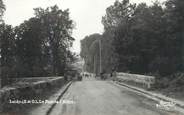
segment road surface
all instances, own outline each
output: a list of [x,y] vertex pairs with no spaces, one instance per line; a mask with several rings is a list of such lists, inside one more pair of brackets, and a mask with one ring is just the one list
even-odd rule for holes
[[180,115],[179,113],[163,111],[155,107],[156,103],[135,93],[124,87],[118,86],[108,82],[108,81],[95,80],[94,78],[87,78],[82,81],[80,81],[72,83],[72,84],[68,90],[64,95],[61,100],[63,100],[63,104],[57,104],[54,108],[51,113],[51,115]]

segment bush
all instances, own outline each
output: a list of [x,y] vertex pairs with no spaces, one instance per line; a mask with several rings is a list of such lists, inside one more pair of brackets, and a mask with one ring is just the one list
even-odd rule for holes
[[149,65],[149,70],[153,72],[157,72],[162,76],[167,76],[173,74],[175,71],[176,73],[177,67],[177,63],[176,65],[175,59],[171,59],[166,57],[158,57],[154,59]]
[[163,78],[156,78],[156,79],[155,83],[153,87],[156,89],[163,89],[168,87],[169,85],[169,80],[170,82],[169,78],[165,77]]
[[171,75],[163,77],[158,77],[156,78],[156,82],[154,86],[154,88],[159,89],[167,89],[169,91],[183,91],[184,89],[184,73],[178,72],[179,73],[175,73]]

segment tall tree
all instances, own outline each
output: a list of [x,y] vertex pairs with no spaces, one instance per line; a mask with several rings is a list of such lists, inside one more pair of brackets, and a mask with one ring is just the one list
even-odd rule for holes
[[133,15],[135,6],[135,4],[130,4],[129,0],[124,0],[120,2],[121,1],[116,0],[113,5],[109,6],[106,10],[106,15],[102,17],[102,23],[104,26],[104,28],[105,30],[114,28],[118,26],[120,24],[128,20],[129,20],[129,18]]
[[68,53],[69,49],[71,46],[74,39],[72,36],[71,38],[72,30],[74,27],[73,21],[70,19],[69,15],[69,11],[68,9],[63,11],[64,10],[60,10],[57,6],[54,6],[46,9],[39,8],[35,9],[35,12],[36,18],[40,18],[42,25],[41,23],[42,29],[43,27],[42,33],[46,39],[45,38],[46,47],[48,47],[48,53],[50,56],[50,64],[52,69],[52,73],[55,75],[61,75],[64,73],[64,69],[66,65],[67,55],[67,51]]
[[0,27],[0,42],[1,40],[0,45],[0,62],[1,60],[0,66],[1,72],[0,74],[2,78],[2,86],[3,86],[8,83],[8,78],[15,76],[14,71],[15,73],[15,42],[14,38],[15,34],[13,28],[9,25],[1,24]]
[[99,61],[99,39],[101,39],[101,35],[99,34],[93,34],[88,36],[87,36],[82,40],[81,41],[81,50],[80,55],[85,61],[85,66],[84,64],[86,71],[90,72],[94,72],[94,68],[96,68],[95,71],[97,72],[99,66],[96,65],[100,63],[96,61]]
[[[120,49],[121,50],[116,52],[117,54],[122,53],[121,48],[118,48],[122,46],[120,41],[118,42],[115,41],[119,41],[114,39],[118,39],[119,34],[121,34],[120,40],[127,39],[128,33],[129,35],[128,29],[129,31],[129,22],[131,18],[134,14],[135,4],[130,4],[129,0],[125,0],[121,1],[115,1],[115,3],[107,8],[106,10],[106,14],[103,18],[102,16],[102,24],[104,25],[105,33],[111,33],[112,35],[112,40],[111,44],[108,45],[112,46],[117,48],[116,49]],[[122,31],[118,33],[117,30],[118,32],[117,28],[120,28],[120,24],[123,28],[123,31],[121,27],[121,29]],[[121,59],[123,58],[118,58]],[[121,63],[120,65],[122,66]],[[120,64],[120,61],[119,62]]]
[[166,3],[166,14],[168,22],[168,25],[170,25],[168,29],[169,32],[171,33],[172,37],[178,41],[178,44],[176,45],[180,46],[177,48],[180,50],[180,54],[182,54],[178,57],[181,57],[182,63],[180,62],[181,63],[180,70],[184,71],[184,49],[183,51],[184,47],[184,9],[183,4],[184,6],[184,1],[182,0],[168,0]]
[[0,23],[2,23],[3,22],[2,17],[4,13],[5,9],[5,6],[2,0],[0,0]]
[[43,70],[44,62],[41,60],[43,60],[43,56],[42,52],[43,48],[43,44],[44,36],[42,36],[41,32],[41,23],[40,19],[36,18],[32,18],[23,23],[15,29],[16,33],[16,49],[17,67],[17,73],[20,77],[27,76],[41,76],[42,73],[43,75]]
[[[107,33],[112,33],[112,43],[110,46],[115,48],[116,55],[118,53],[118,64],[117,62],[118,71],[126,71],[136,73],[140,73],[142,74],[151,72],[154,73],[159,73],[163,75],[167,75],[177,71],[179,67],[181,60],[179,55],[181,54],[179,49],[181,49],[181,41],[172,37],[176,35],[171,35],[171,31],[169,31],[171,27],[168,20],[168,15],[170,12],[167,15],[166,11],[158,1],[154,2],[152,6],[147,6],[144,2],[138,5],[130,4],[128,0],[124,0],[121,2],[117,1],[106,10],[106,15],[102,18],[102,22],[105,30],[104,34]],[[107,41],[107,36],[103,42],[106,43]],[[177,24],[172,21],[174,26]]]

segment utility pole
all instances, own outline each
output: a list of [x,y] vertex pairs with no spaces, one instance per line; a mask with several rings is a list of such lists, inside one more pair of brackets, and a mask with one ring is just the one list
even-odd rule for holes
[[96,59],[95,54],[93,58],[94,58],[93,62],[94,60],[94,70],[93,71],[95,72],[93,72],[95,76],[96,72],[96,67],[95,63],[96,65],[95,57]]
[[84,72],[84,67],[85,63],[84,58],[82,58],[82,76]]
[[102,53],[101,50],[101,39],[99,39],[99,51],[100,55],[99,53],[100,57],[100,74],[102,71],[102,66],[101,53]]
[[[2,87],[2,69],[0,69],[0,90]],[[0,65],[1,67],[1,62]]]

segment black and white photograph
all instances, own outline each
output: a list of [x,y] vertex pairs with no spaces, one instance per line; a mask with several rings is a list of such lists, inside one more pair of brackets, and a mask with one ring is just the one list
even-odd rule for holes
[[0,0],[0,115],[184,115],[184,0]]

